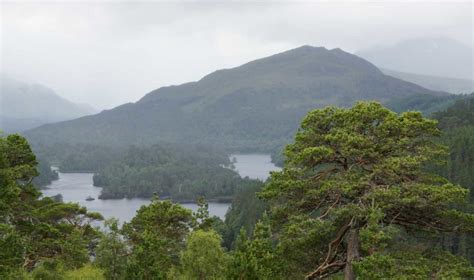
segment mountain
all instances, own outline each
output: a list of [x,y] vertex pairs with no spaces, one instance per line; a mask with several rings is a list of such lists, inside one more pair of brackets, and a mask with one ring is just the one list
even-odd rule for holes
[[298,48],[247,63],[236,68],[220,70],[210,74],[198,81],[175,86],[163,87],[149,93],[136,103],[128,103],[95,115],[44,126],[29,131],[25,134],[36,146],[56,143],[85,144],[124,146],[134,144],[151,144],[160,142],[208,144],[225,148],[231,151],[271,151],[289,141],[293,136],[303,116],[311,109],[328,105],[348,106],[359,100],[378,100],[383,102],[415,95],[424,95],[443,96],[447,93],[431,91],[414,84],[385,75],[376,67],[367,61],[340,49],[328,50],[322,47],[303,46]]
[[67,120],[90,114],[96,113],[96,110],[87,105],[75,104],[59,96],[52,90],[42,85],[36,84],[30,84],[15,80],[3,75],[0,78],[0,129],[9,132],[18,132],[42,125],[42,124]]
[[447,92],[455,94],[465,93],[470,93],[474,92],[474,81],[469,79],[450,78],[433,76],[410,73],[396,71],[392,70],[384,69],[379,69],[385,74],[403,80],[417,84],[428,89]]
[[381,46],[356,52],[357,55],[366,59],[379,67],[389,69],[396,71],[435,76],[474,80],[473,65],[473,48],[455,40],[447,38],[421,38],[403,41],[391,46]]

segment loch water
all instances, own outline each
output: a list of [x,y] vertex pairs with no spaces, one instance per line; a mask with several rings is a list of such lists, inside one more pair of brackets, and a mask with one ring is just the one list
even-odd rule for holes
[[[116,217],[121,222],[128,222],[134,217],[137,210],[143,205],[149,204],[150,200],[141,198],[125,199],[111,199],[103,200],[98,198],[101,191],[101,187],[94,187],[92,179],[93,173],[59,173],[59,179],[46,186],[42,191],[44,196],[54,196],[60,193],[64,202],[74,202],[86,207],[90,211],[99,212],[106,218]],[[235,170],[243,177],[248,177],[254,179],[266,180],[270,171],[279,169],[272,163],[269,155],[255,154],[235,154],[230,156],[231,160],[234,161]],[[209,211],[211,215],[215,215],[223,219],[231,203],[221,203],[209,202]],[[194,211],[199,207],[194,203],[182,203],[183,206]],[[94,200],[86,201],[88,197],[94,198]]]

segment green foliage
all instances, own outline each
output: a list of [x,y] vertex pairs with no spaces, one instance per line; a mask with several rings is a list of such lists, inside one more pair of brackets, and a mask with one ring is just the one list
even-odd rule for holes
[[202,197],[197,200],[198,210],[194,213],[193,214],[196,221],[196,225],[193,227],[196,229],[205,230],[209,230],[213,227],[214,219],[210,217],[208,207],[208,203]]
[[96,255],[95,264],[102,269],[106,278],[112,280],[125,279],[127,264],[127,257],[128,251],[125,243],[119,231],[118,220],[114,219],[111,219],[104,222],[107,229],[103,234],[95,251]]
[[185,246],[185,239],[195,222],[191,210],[186,209],[179,205],[167,200],[161,201],[157,199],[153,199],[149,205],[141,207],[130,223],[126,223],[122,229],[132,248],[127,269],[127,277],[133,279],[164,279],[171,267],[179,264],[179,253]]
[[362,279],[417,279],[470,279],[474,277],[474,269],[466,260],[444,251],[430,250],[415,251],[411,250],[403,251],[386,254],[380,253],[373,254],[354,264],[358,276]]
[[69,270],[65,269],[61,262],[53,262],[45,261],[31,273],[31,277],[36,280],[105,280],[105,278],[102,270],[91,265],[92,264],[87,264],[82,267],[75,269]]
[[[458,101],[452,106],[443,111],[433,114],[433,117],[439,121],[439,125],[443,132],[440,142],[448,146],[449,152],[446,163],[442,165],[436,166],[429,165],[429,169],[458,184],[470,190],[470,204],[463,205],[462,209],[474,214],[474,115],[474,99],[471,94],[469,97]],[[472,234],[455,233],[441,236],[437,241],[445,248],[456,254],[467,257],[474,263],[474,238]]]
[[456,103],[444,110],[434,113],[433,117],[439,121],[439,125],[442,130],[447,131],[461,127],[472,126],[474,122],[474,94],[465,96],[463,99],[457,101]]
[[38,187],[42,187],[49,184],[53,181],[58,179],[58,173],[57,171],[52,169],[50,163],[45,159],[40,158],[38,161],[37,169],[39,173],[39,176],[35,177],[33,180],[33,184]]
[[255,181],[248,186],[242,188],[235,194],[230,207],[227,212],[225,218],[225,224],[226,228],[224,236],[224,245],[229,249],[233,247],[233,243],[239,235],[239,231],[243,228],[247,235],[251,235],[254,229],[255,224],[262,218],[264,211],[268,209],[268,205],[262,200],[257,197],[256,193],[260,191],[264,183],[257,181]]
[[154,145],[150,147],[131,147],[117,160],[101,169],[94,176],[94,185],[103,187],[101,199],[114,198],[150,197],[156,194],[163,197],[181,201],[193,201],[200,197],[208,199],[222,199],[229,200],[236,190],[250,183],[249,180],[244,180],[233,170],[223,167],[230,164],[229,157],[224,153],[202,147],[181,147],[169,145]]
[[271,230],[266,217],[264,217],[263,221],[259,221],[255,226],[252,239],[248,239],[244,229],[241,230],[237,239],[235,249],[232,256],[232,262],[230,266],[228,274],[230,279],[284,279],[281,274],[283,263],[277,254],[272,237]]
[[[333,274],[343,269],[351,273],[351,262],[377,252],[386,250],[390,240],[396,231],[393,227],[405,228],[410,232],[424,232],[439,231],[448,232],[473,230],[474,216],[452,208],[454,204],[464,202],[468,193],[465,189],[449,182],[443,178],[425,171],[426,164],[436,161],[444,154],[444,148],[431,140],[440,134],[435,121],[424,119],[418,112],[407,112],[399,115],[374,102],[360,102],[350,109],[330,107],[310,112],[303,121],[293,143],[286,148],[287,163],[281,172],[274,172],[261,195],[273,203],[272,215],[279,233],[283,255],[288,260],[288,266],[293,273],[299,271],[310,278]],[[360,250],[360,240],[366,245]],[[374,242],[370,248],[366,246],[369,242]]]
[[80,267],[89,260],[89,246],[97,237],[97,231],[91,227],[90,222],[102,218],[98,214],[90,213],[84,208],[76,204],[58,202],[50,198],[40,198],[41,194],[32,184],[33,178],[38,175],[36,168],[37,163],[35,155],[33,154],[27,141],[19,135],[10,135],[6,138],[0,137],[0,249],[0,279],[17,272],[21,274],[24,270],[30,271],[37,267],[38,275],[42,273],[47,274],[56,267],[68,269]]
[[181,267],[172,278],[183,279],[225,279],[224,274],[228,261],[228,257],[221,246],[221,237],[213,230],[208,231],[200,230],[196,230],[190,234],[187,240],[185,249],[182,253],[180,258],[181,262]]
[[[331,107],[313,111],[305,118],[293,144],[287,146],[285,166],[281,172],[274,172],[262,191],[262,182],[240,179],[233,171],[221,167],[229,164],[226,153],[202,148],[182,148],[172,145],[157,145],[149,147],[132,147],[116,157],[116,164],[105,160],[97,166],[96,181],[125,196],[152,195],[156,192],[178,198],[218,197],[235,194],[225,222],[209,215],[208,206],[203,198],[198,199],[199,210],[195,213],[167,200],[161,201],[155,197],[149,205],[141,207],[134,218],[120,229],[117,220],[108,220],[101,235],[89,223],[102,217],[76,204],[62,203],[50,198],[43,198],[32,182],[37,174],[37,160],[25,139],[17,134],[0,138],[0,279],[291,279],[325,277],[341,277],[340,270],[352,268],[359,279],[461,279],[474,277],[474,268],[465,260],[440,249],[449,249],[464,256],[471,256],[474,215],[468,214],[473,204],[465,204],[468,190],[446,180],[472,188],[473,99],[465,99],[435,116],[444,132],[441,137],[435,121],[425,119],[417,112],[393,113],[377,103],[359,103],[349,109]],[[439,143],[449,146],[448,162],[437,166],[447,154],[448,150]],[[87,155],[80,162],[86,163],[95,156]],[[222,246],[235,249],[227,254]],[[270,211],[271,221],[265,216],[265,211]],[[90,255],[95,255],[94,264],[90,263]]]
[[118,158],[122,149],[115,146],[111,143],[100,145],[87,144],[79,143],[75,144],[69,143],[59,143],[54,141],[49,143],[43,143],[37,144],[33,143],[33,148],[39,159],[44,162],[59,167],[60,172],[69,173],[80,172],[89,173],[97,172],[102,167],[112,162]]
[[[439,127],[443,130],[443,134],[441,138],[441,142],[449,147],[449,156],[446,165],[434,169],[439,173],[450,180],[468,188],[472,188],[474,180],[474,97],[465,99],[457,102],[446,110],[435,113],[433,117],[439,121]],[[474,197],[472,196],[470,201],[474,201]],[[470,193],[474,196],[474,191]]]
[[48,261],[43,261],[39,266],[35,268],[31,274],[32,278],[36,280],[63,280],[64,278],[64,273],[65,271],[63,266],[61,262],[59,261],[50,261],[46,260]]
[[75,270],[69,271],[68,270],[65,274],[64,279],[71,280],[101,280],[110,279],[105,277],[104,276],[103,271],[89,264],[81,268]]
[[419,94],[401,98],[396,98],[386,103],[385,105],[392,110],[399,113],[407,111],[419,111],[427,116],[435,112],[446,109],[447,107],[451,106],[458,100],[466,98],[469,95],[450,95],[436,96],[428,94]]

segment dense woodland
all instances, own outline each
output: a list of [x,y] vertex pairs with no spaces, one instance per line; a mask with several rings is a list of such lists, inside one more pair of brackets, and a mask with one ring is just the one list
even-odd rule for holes
[[[348,109],[329,107],[311,111],[304,119],[292,143],[285,148],[284,170],[272,174],[267,182],[247,181],[238,190],[224,222],[215,217],[209,217],[206,202],[199,200],[200,209],[194,213],[169,200],[159,200],[156,195],[149,205],[141,207],[131,221],[122,225],[114,220],[106,221],[107,231],[96,229],[90,224],[103,217],[75,204],[63,203],[50,198],[42,198],[31,182],[38,174],[38,162],[24,137],[13,135],[0,138],[0,248],[0,279],[303,279],[333,278],[360,279],[464,279],[474,277],[469,240],[474,232],[474,222],[468,188],[472,187],[472,174],[465,169],[472,168],[472,99],[465,99],[434,115],[438,122],[425,118],[418,112],[394,113],[377,103],[361,102]],[[129,168],[134,171],[122,177],[124,181],[139,177],[130,176],[133,172],[146,172],[144,165],[160,171],[168,162],[172,169],[177,160],[199,162],[212,173],[219,164],[229,164],[225,156],[219,162],[211,152],[200,149],[195,158],[186,158],[187,153],[177,154],[172,147],[155,146],[133,147],[120,156],[118,165],[103,164],[95,180],[102,183]],[[187,172],[184,167],[173,172]],[[103,176],[110,167],[110,176]],[[192,195],[203,195],[198,191]]]
[[230,201],[235,192],[252,184],[249,179],[242,179],[237,172],[231,169],[231,163],[226,153],[200,146],[188,147],[161,144],[145,147],[130,147],[111,163],[99,169],[93,178],[95,186],[103,187],[100,198],[104,199],[111,198],[126,198],[141,197],[149,198],[156,194],[163,198],[170,198],[176,201],[194,201],[200,197],[213,200]]
[[[439,121],[439,126],[443,132],[441,140],[448,147],[449,153],[449,159],[444,167],[440,171],[443,176],[461,185],[474,189],[474,96],[466,99],[458,101],[452,106],[442,111],[436,113],[432,116]],[[474,195],[470,197],[474,200]]]
[[41,188],[49,184],[53,181],[58,179],[58,173],[57,171],[52,169],[51,167],[51,163],[47,160],[46,159],[38,158],[38,163],[37,168],[39,175],[33,179],[33,184],[38,187]]

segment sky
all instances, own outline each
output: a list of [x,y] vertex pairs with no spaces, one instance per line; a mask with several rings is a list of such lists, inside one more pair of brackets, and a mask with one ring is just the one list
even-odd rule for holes
[[406,39],[425,37],[449,37],[472,46],[473,34],[473,5],[472,1],[297,1],[196,1],[164,2],[68,1],[42,2],[6,1],[0,0],[1,31],[0,36],[0,71],[12,78],[42,84],[53,89],[60,95],[74,102],[89,104],[98,109],[107,109],[128,102],[135,102],[147,93],[159,87],[194,81],[218,69],[234,67],[253,60],[304,45],[323,46],[327,48],[338,47],[350,52],[380,45],[390,45]]

